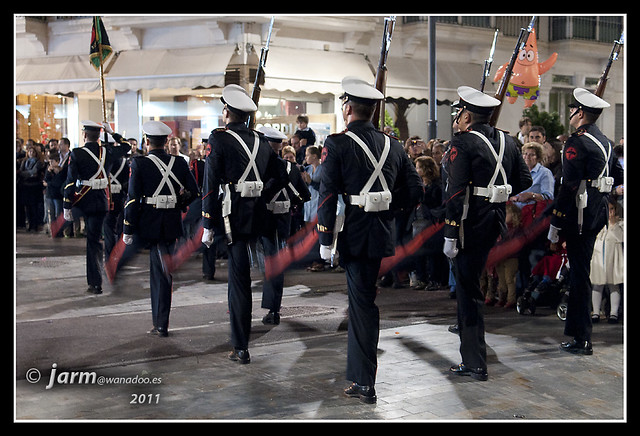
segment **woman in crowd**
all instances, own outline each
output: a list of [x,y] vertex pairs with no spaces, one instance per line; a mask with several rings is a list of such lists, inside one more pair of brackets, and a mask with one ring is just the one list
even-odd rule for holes
[[27,148],[26,157],[22,162],[19,170],[20,184],[22,191],[22,199],[27,211],[28,226],[27,231],[38,231],[39,227],[43,222],[44,206],[44,202],[43,191],[44,187],[43,182],[46,169],[46,166],[41,153],[35,145],[31,145]]

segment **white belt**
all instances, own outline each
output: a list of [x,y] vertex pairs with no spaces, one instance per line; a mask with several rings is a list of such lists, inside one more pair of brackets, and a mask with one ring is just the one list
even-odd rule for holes
[[172,209],[176,207],[177,201],[177,195],[157,195],[150,197],[144,197],[144,203],[148,204],[153,205],[158,209]]
[[597,188],[601,193],[608,193],[612,191],[613,187],[614,181],[613,177],[603,177],[605,176],[592,180],[590,186]]
[[83,180],[78,181],[79,186],[88,186],[92,189],[106,189],[108,185],[108,181],[105,177],[101,179]]
[[484,197],[488,198],[491,203],[499,203],[506,202],[508,198],[512,191],[512,186],[508,184],[504,185],[494,185],[486,188],[480,187],[473,187],[473,195]]
[[235,184],[235,191],[241,193],[241,197],[246,197],[251,198],[260,197],[262,192],[263,186],[263,181],[240,181]]
[[390,191],[386,190],[379,192],[371,192],[361,195],[353,195],[349,196],[350,204],[358,206],[365,207],[366,211],[377,211],[388,210],[390,204],[392,199],[392,195]]

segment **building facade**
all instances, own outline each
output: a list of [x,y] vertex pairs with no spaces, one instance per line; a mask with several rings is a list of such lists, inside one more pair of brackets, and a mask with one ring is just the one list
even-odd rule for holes
[[[160,15],[102,15],[103,21],[114,53],[104,66],[104,92],[107,121],[126,137],[140,140],[142,123],[151,119],[165,121],[190,148],[221,124],[220,90],[228,83],[238,83],[251,92],[260,56],[269,34],[270,16]],[[489,56],[495,29],[499,30],[490,78],[486,81],[485,92],[494,93],[497,85],[490,80],[501,65],[509,60],[521,29],[528,24],[532,16],[443,16],[414,15],[396,17],[387,65],[386,110],[401,128],[401,140],[414,135],[429,138],[431,124],[437,138],[451,138],[451,103],[457,99],[456,88],[462,85],[480,87],[485,59]],[[381,45],[385,17],[377,15],[331,16],[306,15],[275,15],[256,122],[272,125],[289,134],[296,130],[295,117],[306,113],[322,144],[324,136],[344,129],[340,107],[340,80],[347,75],[355,75],[374,82]],[[100,74],[88,63],[92,16],[54,16],[14,15],[16,136],[42,143],[49,138],[69,137],[73,145],[79,145],[81,119],[103,120]],[[538,16],[535,28],[540,63],[557,52],[557,60],[549,70],[540,76],[540,91],[536,104],[541,111],[558,113],[569,134],[567,105],[574,87],[594,89],[610,55],[613,44],[626,26],[626,15],[597,16]],[[623,49],[611,69],[604,98],[613,106],[598,120],[603,133],[617,142],[625,135],[626,67]],[[513,104],[505,102],[497,127],[516,133],[525,103],[520,97]],[[436,88],[436,111],[429,111],[430,86]],[[435,45],[429,41],[429,19],[435,24]],[[430,75],[430,53],[435,53],[435,76]]]

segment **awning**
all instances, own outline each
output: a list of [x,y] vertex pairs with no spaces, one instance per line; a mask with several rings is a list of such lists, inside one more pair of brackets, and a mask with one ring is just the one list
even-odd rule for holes
[[[389,58],[387,65],[387,72],[386,97],[425,100],[429,99],[429,86],[430,82],[429,71],[429,59],[397,58]],[[437,60],[436,73],[436,96],[438,100],[457,99],[456,89],[463,85],[479,88],[482,77],[482,66],[478,64],[473,64],[453,61]],[[485,91],[489,92],[495,88],[490,82],[490,77],[485,86]]]
[[100,88],[99,73],[90,65],[88,56],[72,56],[25,58],[15,60],[15,89],[17,94],[48,94],[76,92],[91,92]]
[[282,91],[342,94],[341,81],[346,76],[355,76],[370,81],[373,85],[375,77],[368,63],[363,54],[304,49],[284,48],[272,46],[269,51],[265,71],[265,82],[263,89]]
[[107,90],[116,90],[120,91],[146,89],[186,88],[224,86],[224,74],[236,45],[222,45],[217,46],[183,49],[139,50],[121,52],[113,66],[105,77],[106,86]]

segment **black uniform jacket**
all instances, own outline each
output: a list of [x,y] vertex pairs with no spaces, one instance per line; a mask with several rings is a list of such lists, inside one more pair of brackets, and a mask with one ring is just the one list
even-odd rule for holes
[[[221,204],[217,201],[220,187],[230,183],[231,202],[231,213],[229,218],[233,237],[252,237],[266,235],[270,230],[268,224],[266,203],[289,182],[285,167],[278,162],[278,157],[263,134],[259,133],[259,150],[256,157],[257,168],[264,186],[261,197],[250,198],[241,196],[241,192],[235,192],[235,186],[249,163],[250,158],[235,138],[225,130],[229,129],[234,131],[243,139],[249,150],[253,152],[254,142],[254,130],[249,129],[244,123],[230,123],[224,128],[213,130],[209,138],[210,151],[206,160],[202,193],[202,205],[203,227],[208,229],[221,228]],[[245,180],[255,181],[256,177],[252,169]]]
[[[485,142],[469,130],[475,130],[484,135],[494,147],[496,154],[499,154],[499,130],[487,124],[475,124],[466,131],[454,134],[451,146],[447,154],[446,166],[448,175],[446,185],[445,204],[446,208],[444,237],[459,239],[464,236],[465,246],[471,241],[481,242],[484,235],[496,235],[495,230],[499,230],[502,235],[506,232],[505,217],[505,203],[490,203],[489,198],[473,195],[473,187],[487,188],[496,167],[496,159]],[[502,163],[508,180],[502,180],[502,174],[498,174],[494,185],[511,184],[513,193],[521,192],[531,186],[532,178],[514,139],[504,131],[505,149]],[[468,212],[463,228],[465,233],[460,236],[460,228],[467,189],[469,188],[469,203]]]
[[97,171],[99,167],[98,163],[82,148],[89,149],[99,160],[103,153],[106,153],[105,161],[104,165],[107,175],[115,161],[121,157],[125,157],[131,148],[129,144],[125,143],[115,146],[111,145],[103,146],[96,142],[88,142],[81,148],[76,148],[71,151],[69,159],[66,182],[64,189],[64,195],[63,206],[66,210],[74,207],[78,207],[86,214],[100,213],[102,212],[106,213],[109,209],[109,198],[107,189],[91,189],[87,186],[78,186],[77,182],[83,180],[89,180]]
[[578,233],[577,219],[578,211],[576,204],[576,196],[581,180],[587,180],[587,191],[588,200],[587,205],[583,212],[583,230],[598,230],[608,222],[608,193],[601,193],[597,188],[590,186],[591,181],[598,178],[605,165],[605,156],[595,142],[585,136],[585,132],[594,136],[604,147],[606,152],[610,155],[607,164],[609,168],[609,176],[614,178],[614,187],[623,183],[623,170],[612,149],[611,143],[595,124],[590,124],[579,127],[567,140],[563,149],[562,164],[562,182],[555,201],[551,224],[567,232]]
[[[178,198],[178,202],[175,208],[167,209],[158,209],[152,204],[147,204],[145,198],[152,197],[162,179],[162,175],[157,167],[151,159],[145,156],[136,156],[131,159],[128,196],[124,211],[124,233],[130,235],[136,234],[147,241],[165,241],[169,242],[183,236],[182,221],[181,213],[198,194],[198,187],[186,161],[181,156],[171,156],[161,149],[151,149],[148,154],[157,156],[165,165],[169,164],[170,158],[174,157],[174,163],[171,171],[183,185],[183,189],[169,176],[169,183],[171,183]],[[166,183],[159,194],[164,195],[172,194]]]
[[[390,138],[390,150],[382,171],[392,195],[391,210],[379,212],[365,212],[363,208],[349,203],[349,195],[359,195],[375,168],[359,145],[343,132],[328,136],[323,147],[322,173],[318,204],[318,222],[317,226],[321,245],[332,245],[338,197],[342,193],[346,207],[344,227],[338,238],[337,249],[342,257],[377,258],[392,256],[395,252],[394,225],[394,211],[401,209],[408,209],[416,206],[423,192],[422,182],[401,144],[395,138]],[[352,131],[365,142],[376,159],[380,159],[385,141],[383,133],[375,129],[371,122],[355,121],[347,125],[347,130]],[[371,193],[383,190],[378,179],[372,186]]]

